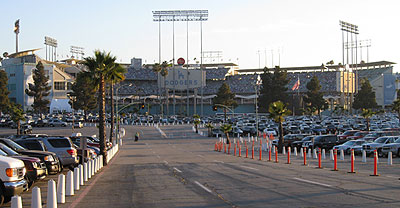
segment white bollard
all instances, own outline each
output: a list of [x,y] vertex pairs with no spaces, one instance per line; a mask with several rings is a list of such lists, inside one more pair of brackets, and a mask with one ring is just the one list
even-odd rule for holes
[[92,175],[91,170],[91,160],[88,160],[87,165],[88,163],[88,179],[90,179]]
[[282,149],[282,154],[285,155],[286,155],[286,149],[284,145]]
[[92,165],[91,163],[92,171],[92,177],[95,173],[95,164],[94,160],[91,160]]
[[308,149],[307,157],[309,158],[313,157],[311,155],[311,149]]
[[17,196],[13,196],[11,199],[11,208],[22,208],[22,200],[21,196],[15,195]]
[[65,176],[64,174],[60,174],[58,177],[57,190],[57,202],[60,203],[65,203]]
[[297,151],[297,147],[294,147],[293,153],[295,157],[296,156],[298,155]]
[[84,184],[84,175],[83,168],[82,164],[79,164],[78,166],[80,175],[79,179],[80,177],[80,185],[83,186]]
[[40,188],[35,186],[32,190],[31,203],[31,208],[42,208],[41,193]]
[[321,152],[322,156],[322,160],[325,160],[326,158],[326,154],[325,149],[322,149],[322,154]]
[[346,159],[344,157],[344,150],[340,150],[340,159],[342,160]]
[[366,152],[364,149],[362,152],[362,162],[365,163],[367,162],[366,156]]
[[73,196],[74,194],[74,186],[73,173],[72,171],[68,171],[67,173],[66,182],[66,196]]
[[304,154],[302,149],[300,149],[300,155],[303,159],[304,158]]
[[317,148],[313,149],[313,158],[316,159],[317,159],[317,149],[315,149]]
[[79,170],[76,166],[74,169],[74,190],[78,191],[80,188],[80,175]]
[[330,159],[333,160],[334,160],[334,156],[332,148],[330,151]]
[[388,155],[388,165],[392,165],[392,152],[389,152]]
[[83,164],[84,176],[84,182],[87,182],[88,180],[88,165],[86,162]]
[[54,180],[49,180],[48,183],[47,198],[46,207],[49,208],[57,208],[57,202],[56,187]]

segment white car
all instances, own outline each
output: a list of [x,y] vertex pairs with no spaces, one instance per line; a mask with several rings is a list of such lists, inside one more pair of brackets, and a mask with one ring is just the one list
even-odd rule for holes
[[275,136],[277,136],[277,131],[276,133],[275,129],[271,128],[267,128],[262,131],[268,135],[272,135],[271,134]]

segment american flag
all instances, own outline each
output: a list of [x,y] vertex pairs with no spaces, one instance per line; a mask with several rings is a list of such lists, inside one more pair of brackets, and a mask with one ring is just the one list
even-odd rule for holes
[[293,84],[292,91],[297,90],[298,90],[300,85],[300,82],[299,77],[298,79],[294,85]]

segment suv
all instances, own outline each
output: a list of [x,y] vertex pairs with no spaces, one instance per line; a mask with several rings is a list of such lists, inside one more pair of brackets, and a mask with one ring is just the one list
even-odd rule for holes
[[4,156],[0,156],[0,206],[2,206],[5,201],[9,201],[13,195],[20,195],[24,191],[28,189],[28,185],[24,178],[26,171],[24,164],[21,160],[8,157]]
[[53,127],[57,126],[66,127],[67,125],[67,123],[62,121],[58,119],[53,119],[48,122],[48,126]]
[[[36,157],[38,158],[45,163],[47,170],[48,174],[56,174],[62,171],[62,168],[56,154],[52,152],[43,151],[39,150],[30,150],[26,149],[20,145],[13,141],[9,139],[0,138],[0,143],[7,145],[8,147],[17,152],[20,154],[25,155],[32,157]],[[41,145],[38,146],[42,147]]]
[[[62,166],[68,167],[72,169],[74,167],[78,164],[77,150],[74,147],[71,141],[68,137],[63,137],[49,136],[47,137],[43,137],[29,138],[16,140],[17,143],[20,144],[28,149],[39,150],[54,152],[57,156],[60,161]],[[42,148],[44,149],[37,149]]]
[[338,138],[337,135],[323,135],[319,136],[316,136],[312,142],[312,140],[307,142],[303,143],[303,147],[313,148],[330,149],[339,144]]
[[392,143],[383,145],[382,149],[382,153],[385,155],[388,155],[389,152],[392,152],[393,155],[397,155],[397,157],[400,157],[400,137],[393,142]]

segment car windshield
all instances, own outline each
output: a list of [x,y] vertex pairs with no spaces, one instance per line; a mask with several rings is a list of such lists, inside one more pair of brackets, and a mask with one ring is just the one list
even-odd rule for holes
[[346,142],[342,145],[346,145],[351,146],[355,144],[355,141],[348,141]]
[[400,143],[400,137],[393,142],[395,143]]
[[379,137],[381,138],[377,138],[374,142],[375,143],[384,143],[387,139],[387,137]]
[[345,136],[351,135],[355,132],[352,131],[346,131],[346,133],[345,131],[343,135],[347,135]]
[[311,136],[309,136],[302,139],[303,142],[308,141],[312,141],[310,140],[314,137]]
[[9,155],[0,149],[0,155],[3,156],[7,156]]
[[9,147],[15,151],[22,150],[26,150],[26,149],[15,142],[11,140],[5,140],[5,141]]
[[7,153],[7,155],[14,156],[12,155],[17,155],[19,154],[5,145],[4,144],[0,144],[0,149]]

